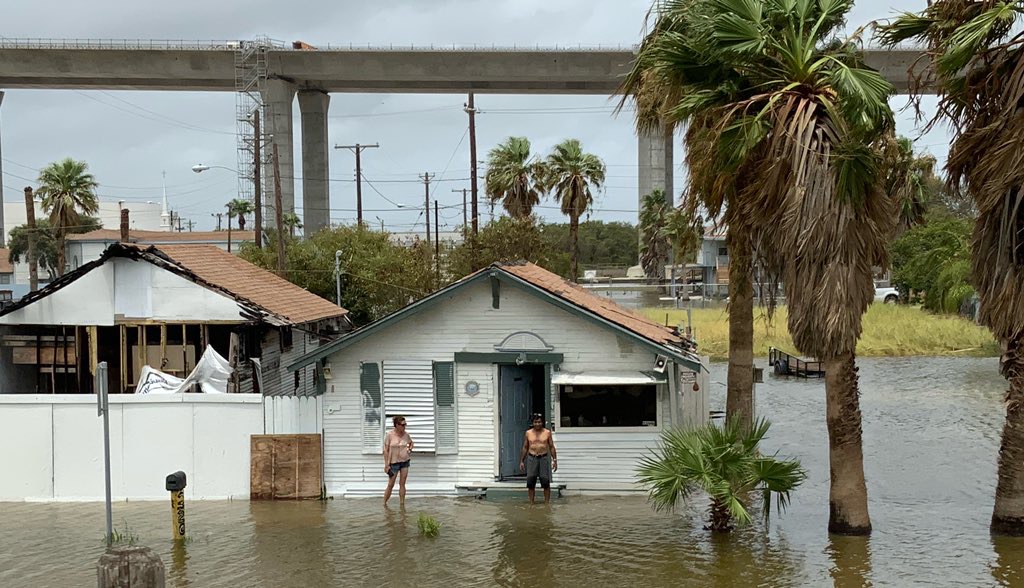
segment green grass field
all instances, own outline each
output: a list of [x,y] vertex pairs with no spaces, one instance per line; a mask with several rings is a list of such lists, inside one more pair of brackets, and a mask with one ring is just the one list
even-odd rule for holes
[[[863,319],[863,332],[858,344],[857,354],[864,357],[931,356],[999,356],[999,345],[987,329],[963,318],[931,314],[915,306],[876,304],[871,305]],[[701,355],[708,355],[714,360],[723,360],[728,358],[728,318],[725,308],[696,309],[692,311],[694,333]],[[797,354],[787,331],[787,309],[783,307],[778,309],[772,321],[768,322],[763,309],[755,308],[755,337],[754,346],[755,356],[767,356],[769,346]],[[667,315],[669,325],[686,325],[686,311],[648,308],[640,312],[664,325]]]

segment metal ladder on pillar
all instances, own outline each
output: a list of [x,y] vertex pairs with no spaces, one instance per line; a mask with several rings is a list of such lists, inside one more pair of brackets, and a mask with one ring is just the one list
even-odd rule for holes
[[[238,44],[235,55],[236,124],[237,146],[238,197],[251,201],[255,198],[253,182],[255,167],[254,156],[255,132],[253,116],[257,112],[261,112],[261,141],[265,146],[268,133],[266,122],[271,118],[263,99],[266,89],[266,82],[268,74],[267,59],[267,51],[275,45],[268,37],[258,37],[251,41],[243,41]],[[267,175],[261,177],[263,193],[266,193]],[[264,151],[261,160],[267,161]]]

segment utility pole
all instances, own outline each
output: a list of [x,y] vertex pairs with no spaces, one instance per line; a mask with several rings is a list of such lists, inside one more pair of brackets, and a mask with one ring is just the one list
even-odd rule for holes
[[211,217],[216,217],[217,221],[216,227],[216,231],[221,231],[222,229],[222,221],[223,213],[211,213]]
[[341,307],[341,261],[342,250],[336,250],[335,255],[335,267],[336,289],[336,304]]
[[193,220],[189,219],[188,221],[187,219],[188,232],[193,232],[193,228],[195,224]]
[[429,187],[431,179],[436,175],[425,172],[422,176],[418,176],[423,180],[425,187],[425,206],[426,236],[427,245],[429,245],[431,241],[430,230],[430,198]]
[[379,148],[379,144],[375,143],[370,145],[364,145],[357,143],[353,145],[335,145],[335,149],[349,149],[355,153],[356,171],[355,169],[356,189],[357,225],[361,227],[363,220],[362,208],[361,185],[362,176],[361,173],[361,152],[366,149],[371,148]]
[[226,206],[228,210],[227,215],[227,231],[228,233],[227,250],[230,254],[232,250],[232,210],[230,202]]
[[476,133],[475,119],[476,111],[474,103],[474,96],[473,92],[469,92],[467,102],[464,109],[469,114],[469,129],[470,149],[471,167],[472,217],[472,233],[475,239],[478,233],[478,188],[477,175],[478,177],[477,162]]
[[285,278],[285,246],[283,226],[282,193],[279,163],[279,154],[277,141],[274,141],[272,150],[274,173],[275,199],[275,220],[277,236],[277,272],[280,277]]
[[[436,279],[438,287],[440,286],[440,242],[439,231],[440,227],[438,210],[439,210],[438,202],[435,198],[434,203],[434,209],[435,245],[435,257]],[[428,211],[428,218],[429,216],[429,209]]]
[[468,229],[467,225],[468,221],[467,216],[467,194],[468,190],[464,188],[462,189],[452,189],[451,191],[455,193],[461,192],[463,196],[463,237],[466,241]]
[[37,240],[33,190],[31,187],[24,187],[24,194],[26,209],[26,217],[28,229],[28,251],[30,291],[35,292],[38,288],[38,265],[36,247]]
[[253,174],[254,188],[254,224],[255,240],[257,248],[262,248],[263,244],[262,232],[263,218],[261,171],[262,164],[261,149],[261,112],[257,108],[253,115],[254,138],[253,149],[254,158],[253,162],[254,168]]

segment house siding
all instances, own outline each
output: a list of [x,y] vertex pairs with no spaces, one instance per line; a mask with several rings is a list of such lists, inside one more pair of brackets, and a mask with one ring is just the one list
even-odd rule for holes
[[[655,354],[636,342],[519,289],[505,286],[501,287],[499,308],[493,308],[490,283],[479,282],[451,292],[432,309],[405,318],[327,357],[333,373],[324,398],[325,480],[329,494],[380,494],[386,482],[380,450],[364,454],[361,441],[360,362],[386,362],[390,360],[453,361],[456,352],[491,352],[510,334],[528,329],[565,357],[559,369],[575,372],[648,370],[654,364]],[[418,493],[454,493],[457,486],[492,481],[497,471],[497,371],[492,364],[457,363],[455,373],[458,439],[458,454],[448,455],[414,453],[409,481],[410,491]],[[639,432],[565,432],[555,427],[560,469],[554,480],[579,489],[631,483],[636,460],[657,441],[661,427]],[[659,395],[663,420],[673,413],[667,386],[661,385]],[[463,388],[472,379],[480,385],[479,393],[470,397]]]

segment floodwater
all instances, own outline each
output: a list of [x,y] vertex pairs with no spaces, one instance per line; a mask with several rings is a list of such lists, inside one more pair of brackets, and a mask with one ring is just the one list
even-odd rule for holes
[[[1024,539],[992,539],[987,530],[992,508],[1004,386],[995,359],[900,358],[860,361],[866,471],[874,533],[870,538],[829,537],[826,531],[828,478],[823,382],[772,378],[758,387],[758,410],[775,423],[763,449],[800,458],[810,475],[785,515],[717,537],[701,529],[703,501],[674,514],[654,513],[642,496],[570,497],[556,500],[550,507],[526,505],[520,499],[424,498],[384,511],[376,499],[338,499],[325,502],[191,502],[188,506],[189,543],[180,549],[172,549],[169,503],[115,503],[114,526],[128,528],[164,559],[169,587],[468,586],[924,586],[1024,586]],[[95,586],[95,562],[102,551],[103,505],[0,503],[0,583],[1,587]],[[439,537],[420,538],[415,521],[421,511],[434,516],[443,524]],[[713,406],[724,405],[724,365],[715,365]]]

